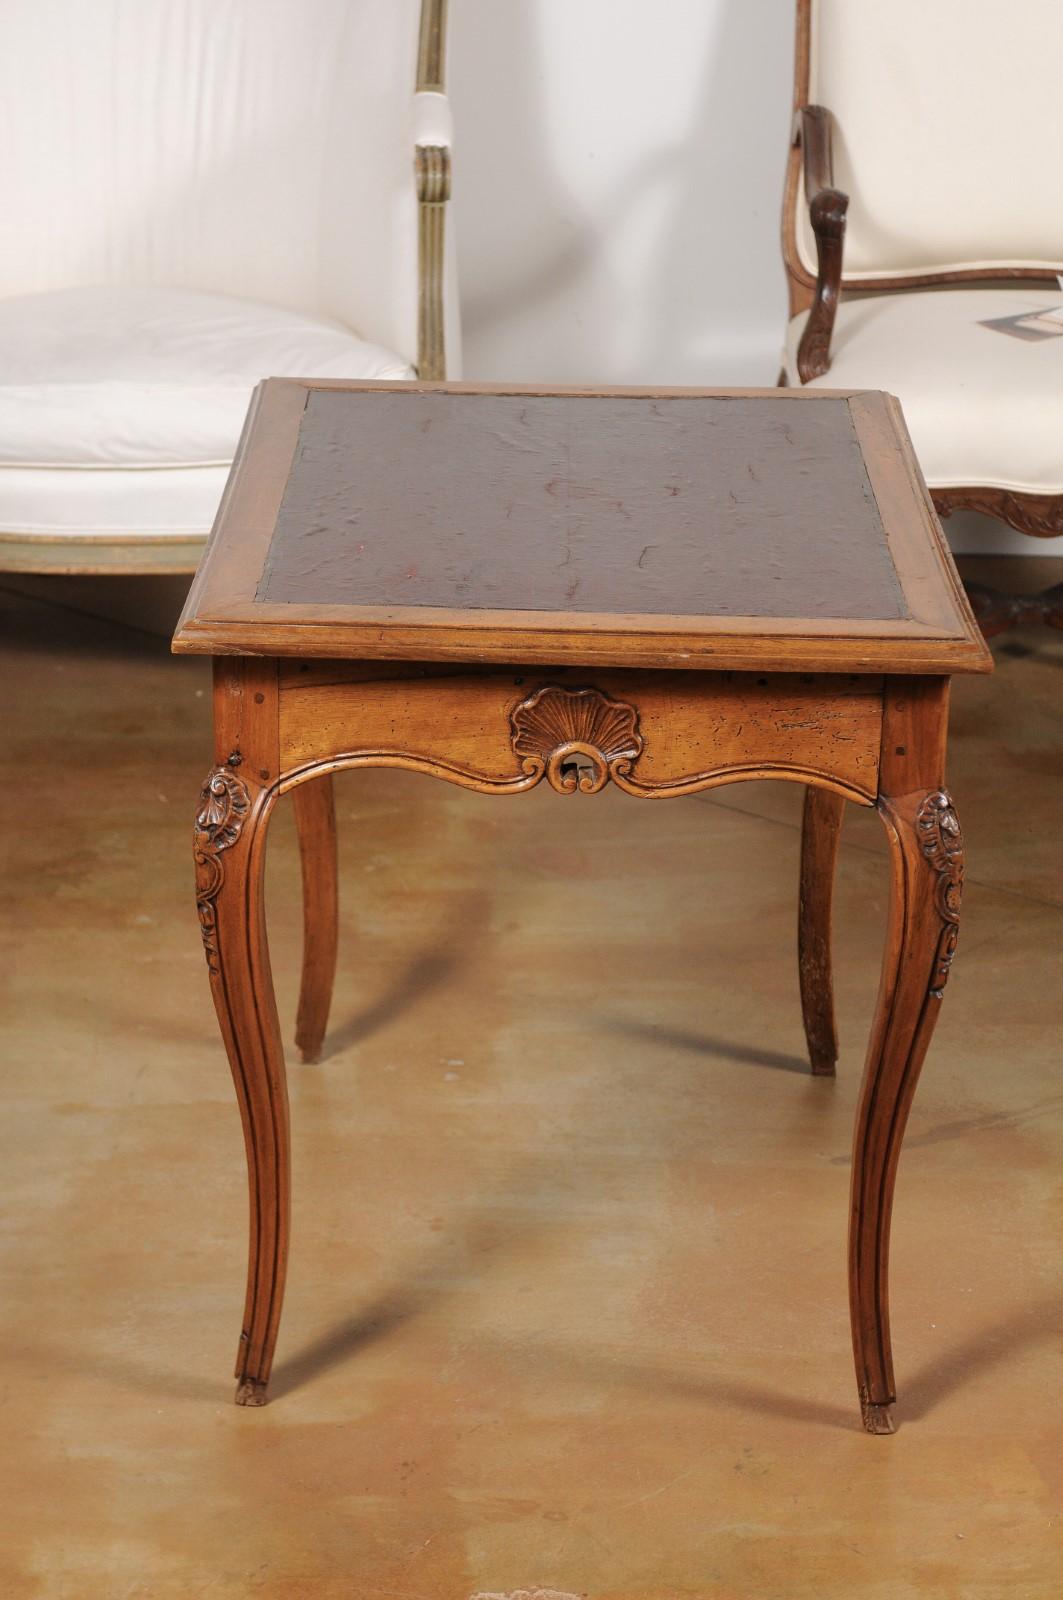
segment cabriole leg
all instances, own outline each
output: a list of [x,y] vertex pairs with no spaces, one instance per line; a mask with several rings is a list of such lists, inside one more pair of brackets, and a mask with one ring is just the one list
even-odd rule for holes
[[285,1071],[266,940],[262,885],[266,822],[272,800],[266,792],[248,786],[236,770],[217,768],[204,783],[195,828],[197,905],[215,1006],[233,1074],[244,1129],[250,1189],[250,1247],[245,1309],[236,1367],[238,1404],[264,1404],[284,1289],[289,1223],[289,1123]]
[[243,658],[216,659],[214,705],[216,765],[203,786],[195,826],[194,847],[198,911],[214,1001],[234,1080],[245,1137],[250,1197],[249,1261],[243,1325],[237,1354],[238,1404],[264,1405],[283,1297],[289,1234],[290,1184],[289,1116],[284,1062],[271,975],[264,916],[263,873],[267,827],[278,780],[278,720],[276,663]]
[[850,1304],[857,1380],[865,1428],[874,1434],[894,1431],[889,1408],[895,1399],[889,1320],[888,1281],[889,1242],[893,1194],[901,1143],[923,1060],[936,1022],[957,939],[963,868],[963,839],[951,800],[944,790],[881,798],[877,805],[890,841],[891,879],[889,921],[880,988],[856,1120],[852,1168],[849,1261]]

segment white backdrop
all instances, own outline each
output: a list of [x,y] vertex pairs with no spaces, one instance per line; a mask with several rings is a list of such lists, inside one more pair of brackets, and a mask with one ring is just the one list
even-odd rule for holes
[[[776,377],[787,310],[778,225],[792,95],[793,0],[451,0],[450,86],[456,114],[455,187],[467,378],[521,381],[771,385]],[[1035,541],[973,516],[951,519],[949,530],[956,548],[1061,554],[1063,540]]]
[[452,0],[451,83],[457,121],[456,199],[468,374],[480,378],[582,382],[773,383],[778,369],[786,302],[778,241],[778,210],[789,123],[793,0]]

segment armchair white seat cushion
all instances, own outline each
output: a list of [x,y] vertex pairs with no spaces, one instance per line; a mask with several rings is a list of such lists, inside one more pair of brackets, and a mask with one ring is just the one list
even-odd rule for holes
[[338,321],[217,294],[149,286],[78,287],[0,300],[0,529],[50,536],[199,535],[209,532],[253,389],[258,380],[271,375],[403,380],[415,376],[404,358],[360,338]]
[[[1030,343],[979,325],[985,321],[1063,305],[1063,296],[1049,284],[1017,288],[980,288],[881,293],[840,303],[832,337],[830,370],[807,387],[885,389],[900,398],[924,476],[932,488],[985,485],[1016,492],[1063,494],[1063,336]],[[787,382],[798,387],[797,349],[808,314],[803,312],[789,324],[784,363]]]

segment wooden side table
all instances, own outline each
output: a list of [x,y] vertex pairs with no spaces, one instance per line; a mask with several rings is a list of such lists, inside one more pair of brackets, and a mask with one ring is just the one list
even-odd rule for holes
[[336,858],[331,773],[351,768],[400,766],[489,795],[520,795],[544,781],[561,795],[593,795],[610,781],[628,795],[653,801],[756,777],[790,778],[806,786],[799,915],[801,996],[813,1072],[833,1073],[836,1053],[830,962],[831,885],[844,801],[878,809],[890,844],[891,894],[884,964],[854,1133],[849,1257],[852,1329],[863,1422],[872,1433],[890,1432],[893,1388],[886,1267],[892,1198],[902,1134],[955,950],[963,869],[962,834],[944,780],[949,675],[991,668],[924,488],[896,402],[883,394],[813,391],[544,391],[455,385],[350,385],[271,380],[258,389],[217,524],[174,640],[174,650],[215,656],[215,765],[204,785],[195,828],[197,903],[212,989],[240,1103],[250,1172],[251,1258],[237,1365],[239,1403],[264,1404],[282,1302],[289,1226],[289,1131],[285,1071],[264,926],[262,880],[267,823],[278,797],[291,792],[299,821],[307,933],[296,1037],[307,1059],[321,1049],[336,958]]

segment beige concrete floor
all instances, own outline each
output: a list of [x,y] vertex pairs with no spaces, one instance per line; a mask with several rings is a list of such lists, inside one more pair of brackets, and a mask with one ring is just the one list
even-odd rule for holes
[[[330,1051],[320,1067],[291,1066],[296,1172],[293,1265],[270,1407],[235,1409],[230,1374],[243,1295],[246,1207],[240,1124],[211,1008],[190,891],[190,814],[209,759],[207,665],[169,657],[160,638],[0,593],[3,782],[3,1248],[0,1597],[468,1598],[586,1596],[599,1600],[1055,1599],[1063,1590],[1063,1077],[1059,1071],[1063,926],[1063,638],[1029,634],[998,647],[998,677],[956,686],[951,780],[968,834],[969,885],[960,953],[909,1130],[897,1200],[893,1278],[899,1433],[891,1439],[861,1433],[851,1370],[844,1276],[849,1136],[885,913],[884,857],[872,815],[848,820],[838,890],[839,1078],[813,1081],[804,1069],[794,961],[797,789],[751,785],[648,808],[615,794],[567,802],[544,790],[510,805],[398,773],[341,778],[343,942]],[[280,1004],[290,1034],[298,953],[298,882],[291,821],[276,824],[268,891]]]

